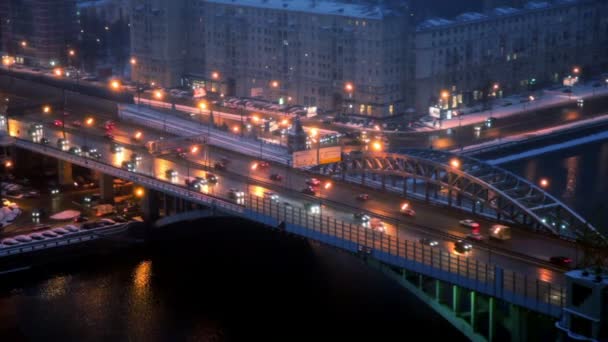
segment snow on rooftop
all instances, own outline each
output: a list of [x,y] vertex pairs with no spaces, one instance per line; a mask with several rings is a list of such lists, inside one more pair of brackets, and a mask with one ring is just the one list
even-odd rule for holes
[[530,10],[546,8],[550,6],[551,5],[547,2],[527,2],[529,3],[525,4],[524,8]]
[[454,23],[455,22],[444,18],[432,18],[424,21],[418,25],[417,29],[424,29],[437,27],[447,25]]
[[211,3],[249,7],[283,10],[292,10],[292,11],[341,16],[368,19],[382,19],[386,11],[383,11],[381,7],[377,6],[333,2],[329,1],[298,0],[207,0]]
[[467,21],[480,20],[486,18],[487,16],[483,14],[476,12],[467,12],[461,14],[454,19],[459,22],[463,21]]
[[497,15],[507,15],[517,13],[519,10],[515,8],[509,7],[498,7],[493,10],[493,13]]

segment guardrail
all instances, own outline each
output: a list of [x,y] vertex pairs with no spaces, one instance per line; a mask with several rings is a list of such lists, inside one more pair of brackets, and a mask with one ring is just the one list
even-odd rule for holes
[[101,162],[74,155],[54,148],[15,138],[15,145],[79,165],[96,169],[110,175],[139,183],[149,188],[204,205],[233,215],[245,217],[267,225],[276,226],[283,222],[287,231],[354,252],[366,251],[379,260],[388,264],[408,269],[493,296],[553,316],[559,316],[565,300],[565,289],[537,279],[529,279],[521,274],[465,257],[458,256],[410,241],[337,220],[335,218],[307,213],[300,208],[278,203],[249,194],[238,203],[215,196],[201,193],[143,174],[130,172]]
[[0,247],[0,257],[3,257],[32,252],[52,248],[75,244],[83,242],[95,240],[106,235],[114,234],[118,232],[123,231],[128,227],[129,223],[122,223],[113,225],[90,229],[68,234],[54,238],[48,238],[44,240],[21,243],[18,245],[6,247]]

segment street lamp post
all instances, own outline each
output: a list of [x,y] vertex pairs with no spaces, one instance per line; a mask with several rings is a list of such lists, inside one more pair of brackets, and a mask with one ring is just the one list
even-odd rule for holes
[[[136,86],[137,103],[138,101],[137,105],[140,106],[141,96],[141,88],[139,80],[139,76],[137,73],[135,78]],[[137,60],[134,56],[130,59],[130,63],[132,67],[131,73],[133,74],[137,65]]]

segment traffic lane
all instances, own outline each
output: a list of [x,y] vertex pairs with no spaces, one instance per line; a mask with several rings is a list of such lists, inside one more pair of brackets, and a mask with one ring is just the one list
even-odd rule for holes
[[[151,171],[156,175],[160,175],[162,176],[158,178],[163,178],[162,174],[166,175],[166,171],[171,170],[169,169],[173,168],[180,171],[182,175],[184,172],[184,166],[178,163],[171,163],[166,160],[159,160],[155,159],[154,162],[155,164]],[[117,167],[121,167],[121,162],[124,151],[123,153],[115,154],[114,157],[110,158],[109,162]],[[346,197],[347,199],[348,192],[347,195],[339,195],[343,202]],[[78,141],[81,137],[74,137],[71,139]],[[346,187],[343,189],[341,188],[337,191],[344,191]],[[239,182],[236,182],[234,186],[238,186]],[[101,145],[107,144],[107,142],[102,142]],[[171,180],[165,176],[164,178],[167,180]],[[195,173],[195,169],[193,168],[192,172]],[[59,132],[55,132],[56,134],[60,134]],[[181,178],[181,180],[185,180],[185,178]],[[226,193],[228,189],[224,189]],[[351,201],[350,205],[354,205]],[[100,149],[104,149],[102,146]],[[350,195],[354,195],[351,192]],[[216,189],[215,187],[212,189]]]
[[407,132],[388,135],[391,146],[403,146],[406,142],[408,146],[427,147],[432,146],[438,149],[446,149],[480,143],[516,134],[521,134],[556,125],[588,118],[605,113],[605,108],[608,104],[608,96],[586,100],[583,108],[578,107],[575,100],[570,103],[556,107],[534,111],[497,119],[495,127],[476,132],[474,128],[477,125],[466,125],[452,129],[429,132]]
[[[481,232],[487,239],[489,231],[494,222],[456,210],[425,203],[421,201],[409,199],[407,200],[396,194],[385,192],[379,192],[373,189],[363,189],[371,196],[369,201],[360,201],[356,199],[360,189],[354,189],[349,185],[332,180],[333,186],[328,190],[322,191],[317,195],[331,200],[335,200],[356,210],[364,210],[394,219],[394,220],[406,223],[410,222],[420,224],[464,239],[471,229],[460,225],[459,221],[468,218],[473,218],[481,224]],[[563,240],[540,234],[513,228],[512,239],[507,241],[490,241],[489,246],[493,245],[502,249],[508,249],[534,257],[547,262],[551,256],[560,255],[576,258],[577,252],[572,244]],[[298,191],[307,186],[305,182],[308,176],[300,174],[293,173],[276,184]],[[269,182],[270,174],[276,173],[281,175],[281,168],[272,167],[268,169],[259,169],[250,174],[254,178],[261,181]],[[404,217],[399,211],[401,204],[407,201],[411,203],[417,215],[413,218]],[[251,164],[249,160],[242,161],[233,163],[242,169]]]

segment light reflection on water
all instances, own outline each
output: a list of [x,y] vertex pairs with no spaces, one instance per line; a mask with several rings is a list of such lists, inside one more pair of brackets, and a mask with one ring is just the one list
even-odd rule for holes
[[562,195],[563,199],[572,199],[575,195],[576,187],[577,183],[577,179],[579,175],[579,170],[580,156],[573,156],[566,159],[564,164],[566,169],[566,182],[564,191]]

